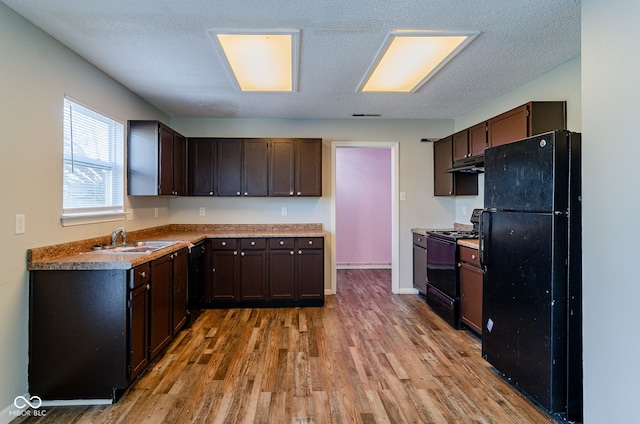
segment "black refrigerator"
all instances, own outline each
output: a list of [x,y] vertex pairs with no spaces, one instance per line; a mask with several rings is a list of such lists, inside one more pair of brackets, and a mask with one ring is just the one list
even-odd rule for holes
[[581,134],[559,130],[485,150],[484,208],[480,221],[481,264],[484,269],[482,355],[503,377],[531,399],[556,417],[567,421],[582,422],[582,414],[581,199]]

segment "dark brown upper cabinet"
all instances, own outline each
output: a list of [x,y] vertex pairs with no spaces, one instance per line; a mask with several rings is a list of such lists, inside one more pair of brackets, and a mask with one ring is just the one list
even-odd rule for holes
[[268,141],[264,139],[216,139],[215,175],[216,185],[215,195],[220,196],[268,196],[268,169],[269,159]]
[[548,102],[530,102],[499,115],[488,120],[488,141],[489,147],[497,146],[523,139],[528,137],[558,129],[566,129],[566,102],[562,101],[550,101]]
[[469,146],[468,153],[469,157],[483,156],[488,144],[487,131],[487,122],[482,122],[473,126],[468,129],[469,136],[468,145]]
[[269,187],[269,196],[322,196],[322,139],[271,139],[271,157]]
[[129,121],[128,130],[127,159],[128,195],[157,195],[180,196],[186,195],[186,138],[177,132],[158,121]]
[[466,195],[478,195],[477,173],[459,173],[445,172],[453,166],[453,150],[454,136],[449,136],[435,142],[434,143],[434,196],[441,196]]
[[213,196],[215,189],[215,139],[211,138],[188,138],[188,189],[187,191],[189,196]]

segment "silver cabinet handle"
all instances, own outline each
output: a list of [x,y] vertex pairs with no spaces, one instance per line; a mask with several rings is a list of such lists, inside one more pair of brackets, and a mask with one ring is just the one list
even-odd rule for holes
[[253,246],[257,245],[256,244],[256,242],[255,241],[251,241],[250,245]]
[[238,253],[237,251],[234,251],[233,255],[234,254],[235,257]]
[[309,240],[308,243],[309,245],[313,245],[313,241],[311,240]]
[[248,196],[248,192],[244,192],[244,196]]
[[282,247],[285,243],[282,239],[279,243]]
[[140,277],[144,278],[146,277],[146,273],[147,272],[143,271],[139,273]]
[[301,250],[299,250],[298,253],[300,255],[302,255],[303,251]]
[[211,192],[210,190],[209,195],[213,195],[214,194],[212,190]]
[[245,252],[241,252],[241,256],[245,256]]
[[290,255],[294,255],[294,251],[290,251]]
[[224,241],[222,241],[221,244],[222,246],[226,246],[228,244]]
[[147,283],[146,288],[148,290],[151,288],[149,283],[148,285]]
[[297,195],[300,196],[301,196],[302,193],[301,192],[297,192]]
[[237,192],[237,196],[240,196],[241,194],[241,192]]
[[292,191],[291,190],[289,195],[292,196],[294,195],[294,192]]
[[474,253],[473,255],[472,253],[471,258],[475,260],[476,259],[476,255]]

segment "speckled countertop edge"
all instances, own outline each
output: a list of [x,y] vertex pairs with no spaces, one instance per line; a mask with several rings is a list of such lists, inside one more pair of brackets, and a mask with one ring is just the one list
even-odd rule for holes
[[213,224],[207,225],[172,224],[163,226],[127,232],[127,240],[134,241],[154,240],[175,241],[176,244],[154,252],[137,254],[130,253],[116,254],[102,254],[84,253],[91,250],[93,246],[109,244],[111,235],[60,244],[35,248],[27,250],[27,270],[90,270],[113,269],[128,269],[156,259],[168,254],[190,246],[195,243],[206,238],[291,237],[325,237],[326,233],[323,229],[322,224]]

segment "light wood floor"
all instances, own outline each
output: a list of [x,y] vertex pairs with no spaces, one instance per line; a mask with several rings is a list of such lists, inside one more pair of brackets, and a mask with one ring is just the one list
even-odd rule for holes
[[480,355],[480,341],[468,332],[453,329],[433,314],[418,295],[390,295],[390,273],[386,270],[339,270],[338,275],[338,294],[327,297],[324,308],[206,310],[191,328],[181,332],[169,346],[160,360],[153,364],[116,404],[107,406],[75,407],[48,407],[44,418],[18,418],[14,422],[60,423],[83,422],[106,423],[374,423],[541,423],[554,422],[496,375]]

